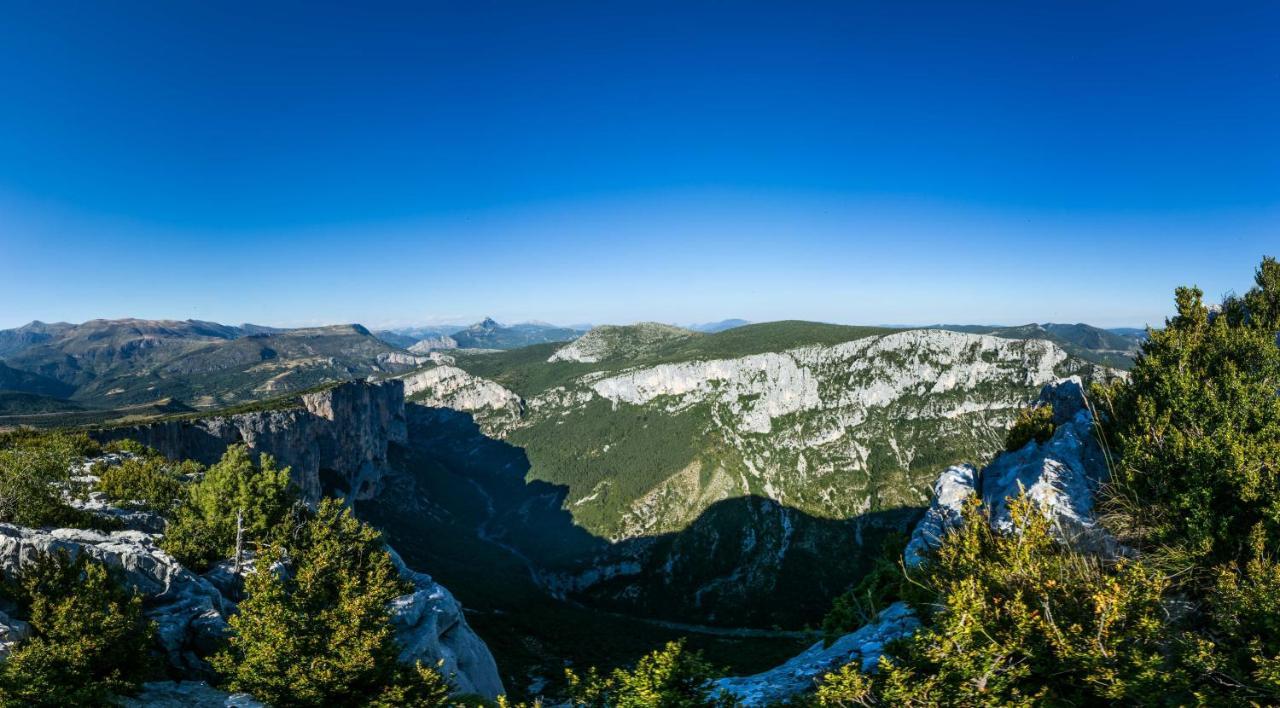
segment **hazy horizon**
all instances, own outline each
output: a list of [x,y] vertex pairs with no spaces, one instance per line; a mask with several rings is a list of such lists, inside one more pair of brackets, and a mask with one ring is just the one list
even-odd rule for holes
[[[894,328],[907,329],[958,326],[1012,327],[1034,324],[1049,324],[1047,320],[1021,322],[927,322],[905,323],[869,322],[839,322],[798,318],[783,318],[779,320],[748,320],[736,317],[727,317],[705,321],[685,322],[644,319],[621,322],[551,322],[536,319],[504,321],[487,315],[468,320],[372,324],[365,322],[316,321],[293,324],[282,324],[252,321],[201,320],[229,326],[245,326],[252,325],[285,329],[330,326],[359,325],[374,332],[385,331],[398,332],[433,329],[466,328],[492,318],[501,326],[534,325],[586,329],[602,325],[623,326],[654,322],[681,327],[697,327],[742,319],[748,325],[790,320],[815,322],[821,324]],[[99,317],[76,321],[42,319],[37,317],[16,325],[0,327],[0,329],[12,329],[38,322],[46,324],[64,323],[78,325],[95,320],[119,321],[132,319],[146,321],[176,321],[199,320],[199,318]],[[1056,322],[1053,324],[1086,324],[1110,330],[1142,329],[1148,326],[1160,327],[1163,323],[1103,326],[1087,322]]]

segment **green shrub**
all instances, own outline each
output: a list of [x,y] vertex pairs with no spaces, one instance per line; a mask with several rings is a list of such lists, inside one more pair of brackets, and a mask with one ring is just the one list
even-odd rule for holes
[[1055,428],[1053,421],[1053,409],[1051,405],[1044,405],[1035,407],[1022,409],[1007,435],[1005,445],[1006,451],[1015,451],[1020,449],[1033,439],[1038,443],[1043,443],[1049,440],[1053,435]]
[[[1120,458],[1113,475],[1120,494],[1112,502],[1113,511],[1128,516],[1137,532],[1133,541],[1149,548],[1172,547],[1194,563],[1236,562],[1247,557],[1249,536],[1260,523],[1269,547],[1280,547],[1280,353],[1270,316],[1251,319],[1230,303],[1225,315],[1211,318],[1198,288],[1180,288],[1177,292],[1177,314],[1145,344],[1128,381],[1101,391],[1110,422],[1105,433]],[[1269,259],[1257,275],[1258,286],[1243,299],[1264,304],[1280,296],[1269,289],[1280,287],[1280,266]]]
[[83,434],[53,433],[32,433],[23,431],[0,436],[0,522],[32,527],[57,526],[91,528],[112,528],[112,523],[104,518],[73,508],[64,501],[63,491],[71,488],[70,467],[87,454],[97,453],[96,445]]
[[99,472],[98,490],[106,494],[113,503],[123,506],[135,506],[163,513],[172,512],[181,500],[184,493],[183,481],[188,475],[200,473],[201,465],[189,460],[176,466],[161,457],[127,458],[118,465],[108,466]]
[[683,640],[676,640],[643,657],[632,670],[616,669],[608,675],[603,675],[593,668],[583,677],[567,669],[566,676],[572,705],[579,708],[647,708],[657,706],[665,708],[699,708],[709,706],[731,706],[736,703],[727,695],[713,692],[713,679],[720,674],[702,656],[700,652],[692,652],[685,649]]
[[[401,579],[377,531],[357,520],[339,501],[324,499],[313,517],[303,521],[287,533],[287,546],[275,543],[258,558],[255,571],[246,578],[246,598],[230,622],[232,632],[226,649],[213,657],[212,663],[234,690],[245,691],[277,707],[336,705],[443,705],[448,693],[447,683],[432,667],[402,665],[397,659],[399,651],[389,617],[388,602],[411,590],[411,585]],[[288,570],[281,575],[272,570],[273,563],[284,563]]]
[[1246,563],[1220,566],[1217,570],[1213,588],[1208,594],[1212,628],[1220,646],[1222,657],[1213,667],[1219,675],[1249,676],[1259,697],[1266,696],[1272,700],[1280,698],[1280,564],[1275,561],[1266,545],[1264,532],[1259,527],[1251,537],[1251,557]]
[[103,446],[102,451],[108,453],[126,453],[142,457],[158,457],[159,453],[155,450],[133,439],[122,439],[109,442]]
[[235,552],[237,513],[243,513],[244,539],[247,546],[267,542],[295,502],[289,487],[289,468],[278,469],[271,455],[260,454],[258,466],[254,465],[245,446],[235,445],[228,448],[219,462],[210,467],[199,481],[186,485],[185,495],[174,512],[161,546],[186,566],[201,571],[219,559],[230,557]]
[[1026,498],[1011,502],[1012,522],[1021,532],[1006,534],[992,530],[977,499],[967,505],[961,527],[947,538],[917,578],[936,598],[926,609],[925,625],[909,638],[891,646],[876,675],[860,675],[854,666],[824,678],[823,705],[854,705],[861,701],[889,705],[1097,705],[1109,702],[1140,703],[1156,695],[1176,701],[1191,701],[1199,673],[1185,657],[1191,649],[1180,639],[1163,602],[1168,580],[1139,562],[1120,562],[1110,567],[1059,546],[1050,534],[1050,521]]
[[5,578],[4,594],[19,607],[19,615],[28,618],[34,635],[16,647],[0,666],[0,706],[24,706],[105,705],[110,694],[131,693],[149,673],[149,654],[154,628],[142,615],[141,597],[124,590],[103,565],[81,555],[73,561],[65,552],[39,557],[15,577]]

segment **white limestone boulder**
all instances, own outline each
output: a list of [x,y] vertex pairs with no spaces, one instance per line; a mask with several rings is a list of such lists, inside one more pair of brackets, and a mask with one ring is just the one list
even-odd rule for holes
[[820,641],[780,666],[755,675],[719,679],[714,685],[714,689],[727,691],[745,707],[766,706],[815,689],[822,676],[850,663],[857,663],[864,672],[874,670],[888,643],[909,636],[920,624],[906,603],[899,601],[879,613],[874,621],[826,646]]

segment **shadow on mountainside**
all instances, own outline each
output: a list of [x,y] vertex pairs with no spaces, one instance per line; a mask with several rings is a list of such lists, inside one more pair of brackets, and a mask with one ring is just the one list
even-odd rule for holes
[[[540,568],[525,553],[531,549],[537,557],[570,557],[569,548],[589,556],[607,550],[608,544],[573,524],[569,514],[559,508],[566,490],[551,484],[523,482],[530,465],[522,450],[482,435],[469,415],[448,410],[409,407],[411,447],[392,446],[392,466],[397,470],[376,499],[356,503],[358,515],[381,529],[409,566],[429,573],[458,597],[466,609],[468,621],[494,654],[505,684],[515,698],[530,699],[547,690],[561,690],[565,665],[606,667],[629,665],[661,644],[687,635],[689,647],[703,651],[711,662],[733,673],[755,673],[782,662],[813,641],[786,636],[744,637],[696,633],[557,599],[547,593],[536,576]],[[511,528],[502,518],[531,520]]]
[[[531,464],[523,449],[485,435],[470,414],[447,409],[408,405],[409,446],[396,452],[392,465],[401,471],[376,502],[360,504],[361,514],[384,527],[397,549],[407,556],[422,552],[433,560],[419,565],[438,575],[471,607],[501,606],[519,583],[528,590],[610,611],[675,622],[714,626],[797,629],[818,624],[834,599],[864,576],[887,534],[907,529],[922,510],[913,508],[868,513],[846,521],[819,518],[756,495],[716,501],[682,531],[612,543],[577,525],[564,503],[569,491],[566,486],[526,479]],[[495,555],[502,556],[500,587],[469,589],[474,583],[451,583],[446,568],[490,563]]]

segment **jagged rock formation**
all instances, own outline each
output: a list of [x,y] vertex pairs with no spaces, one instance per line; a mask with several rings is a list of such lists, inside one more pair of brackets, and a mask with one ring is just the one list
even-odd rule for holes
[[964,501],[976,493],[978,474],[977,468],[968,463],[949,467],[942,472],[934,486],[931,504],[913,531],[910,541],[904,551],[904,561],[909,566],[915,566],[922,562],[929,550],[936,548],[947,531],[959,524]]
[[505,692],[494,660],[487,647],[469,627],[463,615],[462,608],[447,589],[432,580],[431,576],[409,569],[393,550],[392,557],[402,577],[414,585],[414,592],[392,600],[392,621],[403,649],[399,660],[409,663],[417,661],[429,666],[439,664],[443,675],[452,678],[458,691],[495,698]]
[[229,445],[243,442],[253,451],[274,455],[280,465],[292,467],[292,478],[304,500],[314,505],[326,492],[366,499],[376,494],[387,465],[387,444],[406,441],[403,383],[394,380],[378,383],[350,382],[301,396],[299,407],[193,420],[176,420],[96,431],[92,435],[102,442],[132,438],[173,459],[193,459],[209,465],[217,461]]
[[1017,450],[1000,454],[979,473],[953,468],[945,470],[935,486],[935,495],[926,516],[916,528],[905,555],[907,564],[919,564],[928,550],[937,546],[946,530],[959,523],[961,507],[970,496],[980,493],[993,525],[1002,530],[1011,529],[1009,500],[1025,493],[1053,521],[1053,532],[1059,541],[1085,551],[1110,554],[1122,551],[1111,537],[1099,527],[1093,513],[1093,503],[1098,487],[1108,476],[1106,457],[1094,432],[1094,418],[1085,396],[1083,384],[1077,376],[1045,385],[1035,406],[1052,405],[1055,428],[1051,438],[1042,443],[1032,440]]
[[762,706],[784,701],[793,696],[812,690],[823,675],[849,663],[857,663],[863,671],[872,670],[876,665],[886,644],[909,634],[919,626],[919,622],[905,603],[898,602],[883,610],[874,621],[854,632],[840,638],[827,647],[821,640],[802,653],[773,669],[753,676],[724,678],[716,682],[715,687],[726,691],[740,701],[743,706]]
[[201,675],[208,669],[201,656],[213,651],[226,630],[226,616],[233,608],[211,583],[191,572],[158,547],[151,535],[136,531],[121,531],[106,533],[76,529],[38,530],[0,523],[0,570],[7,575],[16,572],[39,556],[64,550],[73,557],[84,554],[97,561],[120,570],[124,582],[144,596],[144,613],[157,624],[157,635],[171,666],[190,675]]
[[983,504],[990,510],[992,525],[1004,531],[1011,530],[1009,500],[1023,493],[1036,503],[1053,522],[1053,532],[1060,542],[1086,552],[1111,553],[1119,550],[1113,538],[1099,526],[1094,515],[1094,500],[1099,486],[1109,475],[1106,458],[1094,430],[1094,418],[1085,398],[1083,386],[1077,377],[1044,387],[1039,405],[1053,405],[1055,430],[1051,438],[1042,444],[1033,440],[1017,451],[1000,455],[982,473]]
[[[1009,500],[1025,493],[1053,523],[1053,532],[1059,541],[1084,552],[1109,554],[1126,553],[1098,524],[1093,514],[1093,502],[1099,485],[1109,477],[1105,457],[1093,430],[1094,420],[1080,378],[1074,376],[1044,385],[1036,406],[1053,405],[1055,429],[1051,438],[1043,443],[1032,440],[1018,450],[997,455],[980,473],[970,465],[952,466],[943,471],[934,487],[934,498],[924,517],[917,523],[903,557],[908,567],[923,563],[929,551],[936,548],[947,531],[960,523],[963,504],[979,492],[994,528],[1013,533],[1009,518]],[[919,623],[908,606],[897,602],[882,612],[874,622],[838,640],[825,650],[820,643],[777,668],[752,676],[721,679],[718,684],[740,698],[744,706],[760,706],[813,689],[822,674],[856,660],[864,671],[873,669],[886,643],[910,634]]]

